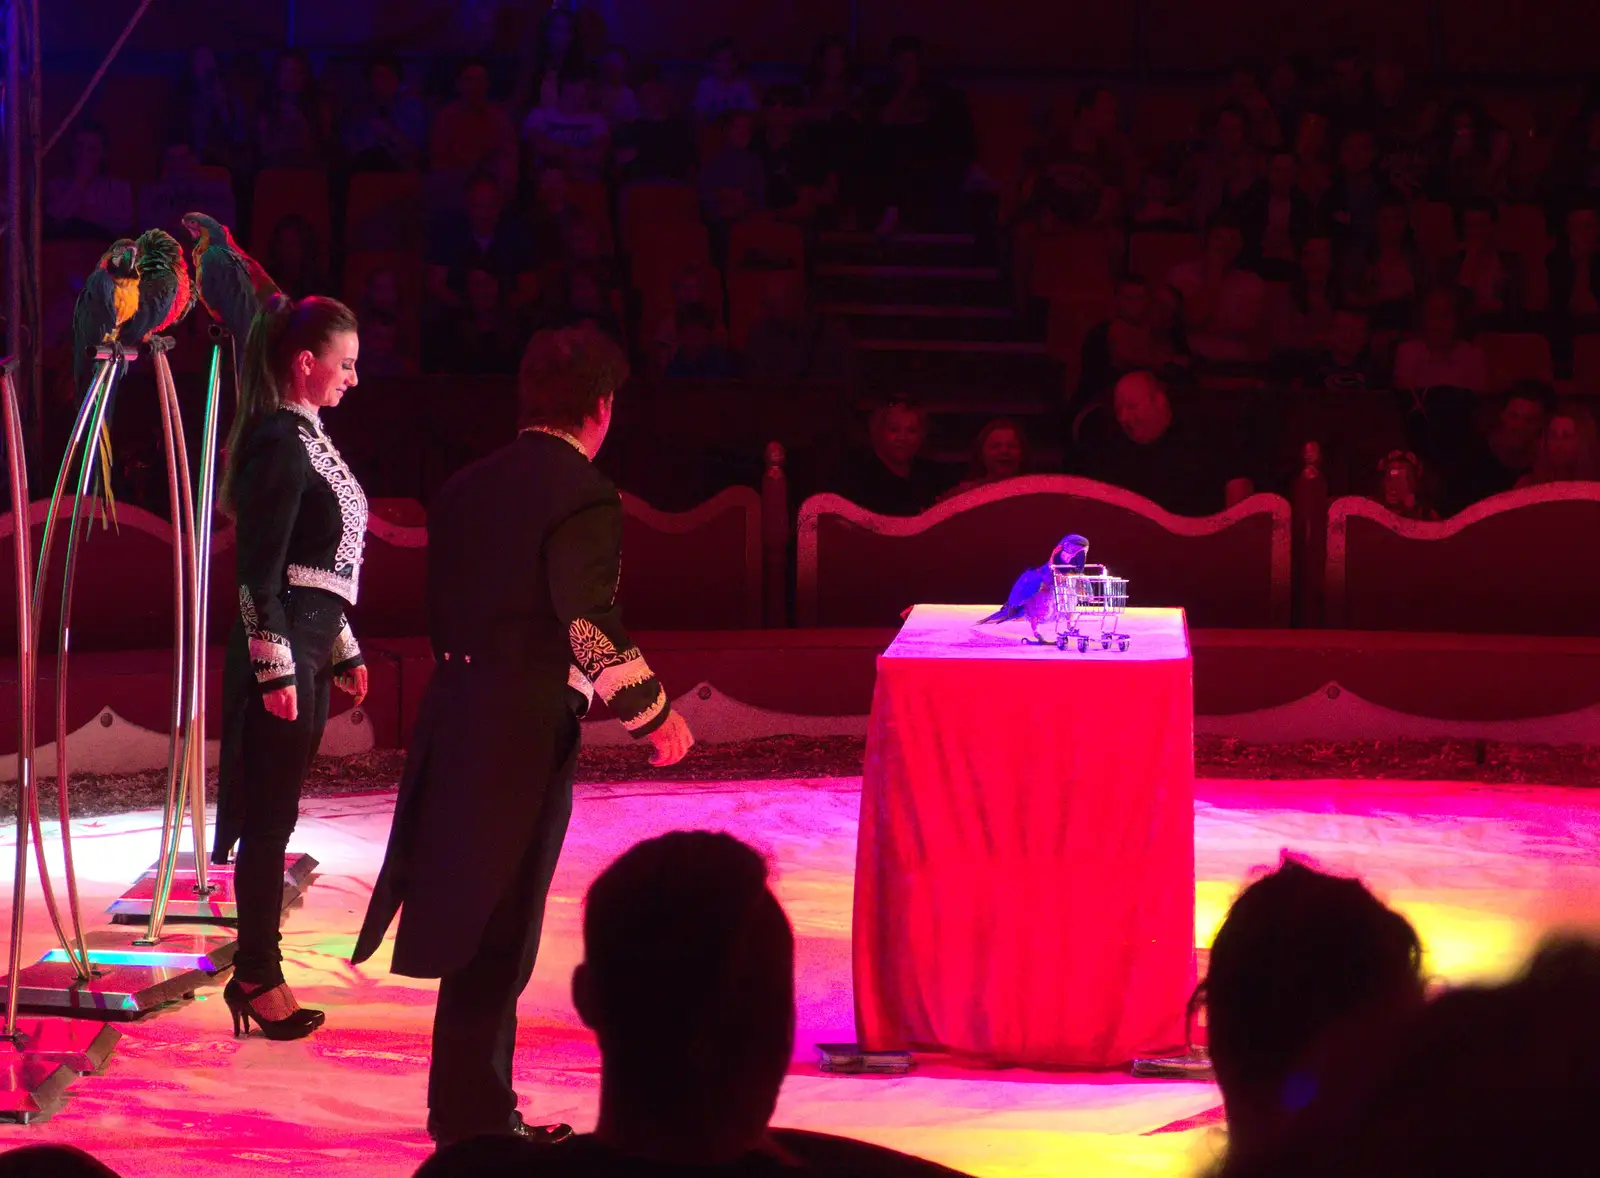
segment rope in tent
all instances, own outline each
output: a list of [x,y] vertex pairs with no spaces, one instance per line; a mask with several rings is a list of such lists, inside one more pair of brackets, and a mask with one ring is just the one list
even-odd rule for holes
[[77,101],[63,119],[60,125],[44,146],[40,156],[46,155],[60,140],[87,103],[100,82],[153,1],[141,0],[140,4],[92,77]]

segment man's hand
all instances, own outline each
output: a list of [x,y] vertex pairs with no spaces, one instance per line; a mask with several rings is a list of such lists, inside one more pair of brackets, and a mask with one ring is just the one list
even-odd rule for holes
[[261,699],[267,711],[272,715],[284,721],[292,722],[297,719],[297,694],[295,686],[291,685],[264,694]]
[[366,665],[360,665],[348,672],[335,678],[334,683],[340,690],[353,697],[354,705],[358,706],[363,702],[368,690],[368,671]]
[[682,760],[695,742],[687,723],[679,712],[673,710],[664,723],[647,737],[655,749],[650,759],[652,765],[660,767],[669,766]]

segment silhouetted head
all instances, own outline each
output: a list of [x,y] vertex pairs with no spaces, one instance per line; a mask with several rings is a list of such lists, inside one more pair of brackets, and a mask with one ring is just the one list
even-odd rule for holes
[[23,1146],[0,1153],[0,1178],[118,1178],[116,1172],[80,1149],[71,1146],[50,1144]]

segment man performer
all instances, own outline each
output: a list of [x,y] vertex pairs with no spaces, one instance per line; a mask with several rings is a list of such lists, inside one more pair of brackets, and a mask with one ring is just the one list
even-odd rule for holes
[[519,435],[513,442],[452,476],[430,506],[427,608],[436,667],[413,730],[387,853],[352,959],[357,964],[373,955],[399,910],[392,971],[403,976],[440,979],[428,1090],[430,1136],[441,1145],[483,1134],[512,1134],[551,1142],[571,1135],[568,1126],[528,1126],[517,1112],[511,1077],[517,999],[532,974],[548,892],[570,816],[580,720],[596,691],[634,737],[652,741],[652,765],[675,764],[692,747],[693,736],[623,626],[618,601],[622,512],[618,491],[590,462],[607,435],[615,390],[627,377],[627,363],[615,344],[590,325],[535,335],[519,373]]

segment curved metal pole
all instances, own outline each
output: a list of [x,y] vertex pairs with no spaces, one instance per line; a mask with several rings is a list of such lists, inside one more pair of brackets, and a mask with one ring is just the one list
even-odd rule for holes
[[3,401],[10,497],[13,522],[13,554],[15,566],[18,680],[18,710],[16,855],[9,946],[9,977],[14,980],[7,990],[3,1036],[13,1038],[17,1035],[19,987],[14,981],[20,976],[29,846],[25,829],[36,784],[33,777],[34,763],[32,716],[35,685],[31,614],[29,493],[20,414],[14,380],[15,358],[0,363],[0,397]]
[[[44,523],[39,562],[35,571],[29,625],[34,663],[25,729],[18,737],[31,748],[35,746],[37,729],[37,652],[41,642],[44,588],[57,525],[60,501],[75,457],[79,455],[84,438],[100,428],[112,388],[118,377],[119,349],[103,348],[98,351],[96,372],[76,421],[63,458]],[[49,872],[45,851],[36,779],[29,804],[29,818],[38,866],[42,897],[59,942],[81,980],[88,981],[93,975],[86,953],[78,952],[63,922]],[[64,681],[64,657],[58,663],[58,683]],[[57,732],[57,748],[64,748],[66,732]],[[84,457],[84,469],[89,468],[90,458]],[[18,838],[24,837],[19,825]]]
[[[89,529],[80,537],[79,524],[94,469],[93,447],[87,444],[80,464],[63,570],[58,631],[56,678],[56,734],[57,790],[60,830],[69,912],[76,954],[74,961],[85,981],[91,976],[82,928],[81,906],[71,845],[70,799],[69,795],[70,777],[67,731],[67,700],[72,608],[79,552]],[[98,439],[101,435],[115,382],[114,378],[105,382],[102,395],[96,407],[88,439]],[[69,956],[74,956],[71,947],[63,945]]]
[[188,569],[192,564],[192,549],[181,526],[184,518],[182,503],[188,488],[186,479],[180,482],[179,459],[180,443],[174,431],[175,395],[169,400],[170,369],[162,349],[155,352],[157,387],[164,441],[173,536],[174,620],[173,689],[169,743],[168,792],[163,814],[162,835],[155,888],[146,935],[138,944],[158,944],[176,867],[188,773],[191,767],[192,726],[186,722],[187,653],[191,627],[185,590],[189,582]]
[[221,380],[221,343],[219,339],[212,346],[205,406],[195,530],[197,582],[195,588],[196,646],[194,690],[197,702],[195,717],[197,736],[194,747],[194,777],[200,783],[192,817],[197,891],[203,895],[212,892],[207,880],[205,787],[206,777],[206,703],[209,595]]

